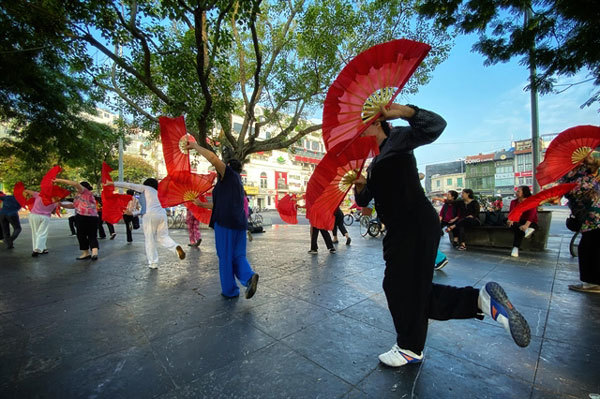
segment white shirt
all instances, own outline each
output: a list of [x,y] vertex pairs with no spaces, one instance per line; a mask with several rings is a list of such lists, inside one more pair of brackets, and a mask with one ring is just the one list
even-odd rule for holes
[[167,215],[161,204],[158,198],[158,194],[157,190],[152,187],[144,185],[122,182],[114,182],[114,186],[133,190],[144,194],[146,206],[146,214],[163,215]]

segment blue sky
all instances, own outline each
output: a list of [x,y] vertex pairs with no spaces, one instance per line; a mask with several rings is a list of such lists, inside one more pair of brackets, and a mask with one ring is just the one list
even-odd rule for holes
[[[508,63],[489,66],[484,66],[484,56],[470,51],[476,36],[459,36],[447,60],[434,71],[432,81],[415,95],[400,97],[395,102],[412,104],[436,112],[447,120],[448,126],[437,142],[415,151],[419,168],[424,171],[426,164],[455,160],[466,156],[510,147],[511,140],[531,138],[530,92],[522,90],[528,83],[528,69],[515,59]],[[538,96],[539,120],[539,134],[558,133],[570,127],[583,124],[600,125],[599,103],[580,110],[580,106],[594,91],[594,86],[591,82],[575,86],[560,94]],[[584,72],[577,76],[562,80],[558,83],[572,83],[590,78]]]

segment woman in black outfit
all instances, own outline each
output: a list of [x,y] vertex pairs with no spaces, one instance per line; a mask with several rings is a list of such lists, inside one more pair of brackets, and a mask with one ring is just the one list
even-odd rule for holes
[[464,251],[466,250],[465,237],[465,227],[469,226],[480,225],[479,215],[480,211],[480,205],[474,198],[474,192],[470,189],[464,189],[461,194],[463,201],[462,213],[463,217],[457,222],[454,228],[459,233],[454,235],[453,241],[458,248],[458,250]]
[[[411,106],[392,104],[387,108],[381,107],[382,118],[371,125],[364,131],[363,136],[375,136],[381,153],[373,159],[367,171],[368,177],[359,176],[355,181],[355,198],[359,206],[366,206],[373,197],[379,217],[387,227],[387,233],[383,240],[383,254],[386,265],[383,287],[397,334],[396,342],[391,350],[379,356],[379,360],[388,366],[397,367],[422,361],[429,319],[444,320],[453,319],[482,318],[484,313],[502,324],[519,346],[528,346],[530,339],[530,332],[527,322],[508,300],[504,291],[497,283],[489,282],[481,290],[471,287],[460,288],[432,283],[433,271],[440,235],[440,223],[437,213],[425,195],[420,183],[413,150],[421,145],[430,143],[437,139],[446,126],[446,122],[437,114]],[[385,120],[399,118],[406,119],[411,126],[390,128]]]
[[345,228],[343,220],[344,216],[339,206],[334,212],[335,222],[334,227],[332,232],[333,234],[333,243],[338,243],[337,232],[338,228],[342,235],[346,237],[346,245],[350,245],[351,239],[346,228]]

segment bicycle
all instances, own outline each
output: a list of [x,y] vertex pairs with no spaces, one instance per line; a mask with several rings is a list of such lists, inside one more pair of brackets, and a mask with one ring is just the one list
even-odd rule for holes
[[577,257],[578,255],[578,249],[579,243],[581,239],[581,232],[577,230],[573,236],[570,241],[569,248],[570,253],[572,257]]
[[186,226],[186,218],[184,214],[182,209],[176,209],[173,213],[167,216],[168,228],[173,229],[178,229],[185,228]]
[[348,226],[352,225],[354,221],[359,221],[361,217],[361,213],[355,209],[351,209],[349,214],[344,215],[343,221],[346,226]]

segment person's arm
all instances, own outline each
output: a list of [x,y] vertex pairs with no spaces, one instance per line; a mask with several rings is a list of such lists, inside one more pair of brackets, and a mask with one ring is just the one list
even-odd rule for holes
[[79,193],[83,192],[85,188],[78,183],[79,182],[63,179],[58,178],[54,179],[55,184],[56,183],[60,183],[72,186],[76,188],[76,189]]
[[109,181],[104,184],[106,185],[113,185],[116,187],[124,188],[133,190],[141,193],[145,191],[149,186],[145,186],[140,184],[129,183],[125,182],[113,182]]
[[[422,145],[431,143],[437,139],[444,130],[447,124],[445,120],[437,114],[411,105],[401,105],[392,103],[388,108],[380,107],[383,116],[379,119],[389,120],[401,118],[407,121],[412,129],[400,128],[404,134],[397,138],[399,142],[395,144],[404,149],[412,150]],[[395,129],[394,128],[389,136],[392,137]]]
[[75,209],[75,207],[73,203],[71,202],[60,202],[60,206],[63,208],[68,209]]
[[355,192],[355,200],[357,204],[362,207],[366,207],[369,203],[373,197],[372,193],[370,191],[367,186],[367,182],[364,176],[361,175],[353,182],[355,186],[354,190]]
[[209,209],[213,209],[213,204],[209,202],[203,202],[198,199],[195,199],[191,201],[198,206]]
[[219,175],[223,178],[225,173],[226,167],[225,163],[214,153],[206,148],[202,147],[196,142],[188,142],[187,149],[193,149],[195,150],[214,166]]

